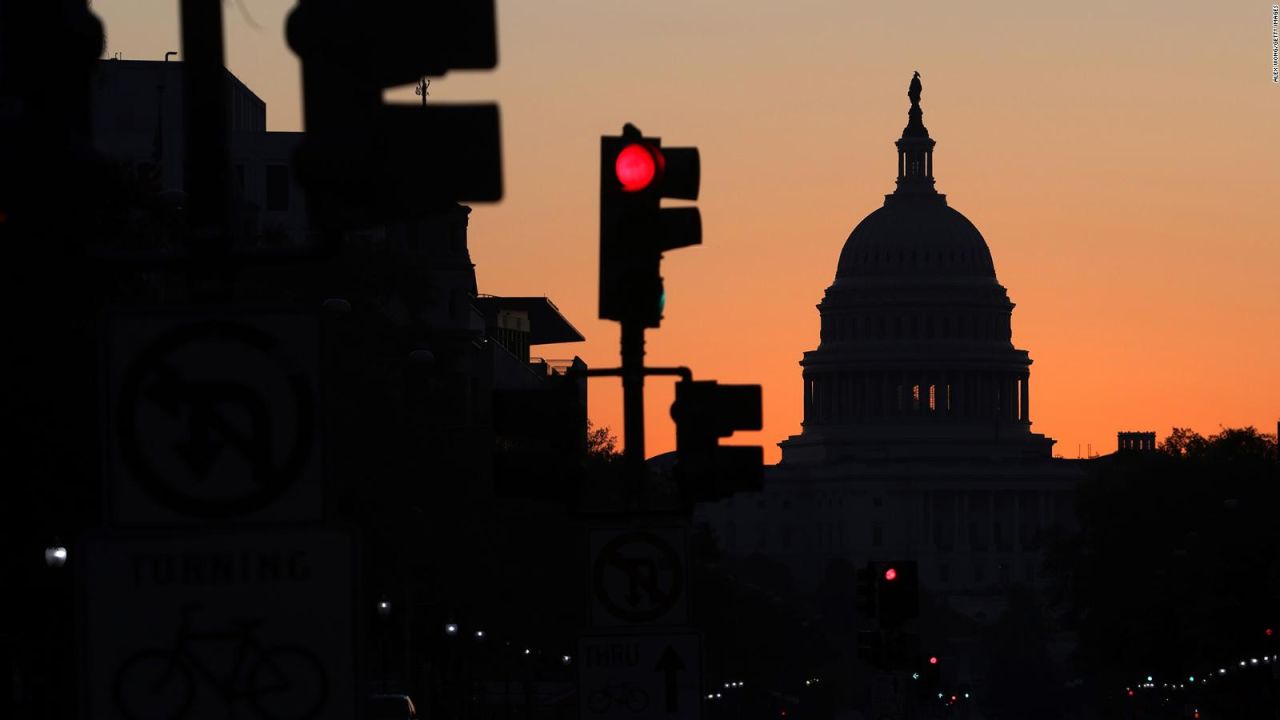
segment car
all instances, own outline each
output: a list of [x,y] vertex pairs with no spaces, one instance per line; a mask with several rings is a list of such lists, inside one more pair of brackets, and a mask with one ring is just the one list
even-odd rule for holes
[[408,695],[398,694],[376,694],[369,697],[367,720],[418,720],[419,716],[411,699]]

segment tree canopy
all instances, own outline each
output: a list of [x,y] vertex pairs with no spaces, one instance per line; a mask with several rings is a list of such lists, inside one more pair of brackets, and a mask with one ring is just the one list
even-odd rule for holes
[[1078,635],[1077,663],[1099,692],[1116,697],[1148,675],[1169,680],[1201,676],[1251,653],[1261,655],[1280,640],[1280,525],[1274,517],[1280,505],[1280,469],[1275,438],[1250,427],[1224,430],[1208,437],[1176,427],[1155,452],[1123,451],[1096,461],[1091,476],[1080,484],[1077,497],[1078,533],[1057,544],[1050,561],[1068,624]]

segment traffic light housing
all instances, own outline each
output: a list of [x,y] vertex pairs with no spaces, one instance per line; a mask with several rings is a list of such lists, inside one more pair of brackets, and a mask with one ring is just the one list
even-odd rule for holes
[[699,155],[696,148],[662,148],[660,138],[644,137],[637,128],[627,123],[620,136],[602,136],[601,142],[600,209],[600,269],[599,318],[624,322],[635,322],[646,328],[659,328],[666,303],[660,268],[662,252],[701,243],[701,223],[699,211],[693,207],[661,208],[662,198],[697,200],[700,181]]
[[287,22],[287,41],[302,61],[306,135],[295,156],[295,171],[308,196],[308,206],[321,228],[348,229],[412,217],[440,204],[461,201],[496,201],[503,195],[498,105],[386,104],[382,99],[383,90],[456,69],[489,69],[497,63],[493,0],[439,0],[435,2],[404,2],[400,0],[300,0]]
[[925,657],[921,663],[920,668],[920,673],[923,687],[926,689],[933,689],[939,687],[941,683],[941,665],[939,657],[936,654]]
[[714,381],[681,380],[676,386],[676,398],[671,410],[671,416],[676,423],[677,453],[676,475],[688,499],[693,502],[718,500],[738,492],[759,490],[763,484],[763,449],[759,446],[719,446],[720,438],[728,437],[738,430],[760,430],[762,426],[762,393],[760,385],[722,385]]
[[876,616],[881,628],[897,628],[902,626],[905,622],[918,616],[919,609],[917,565],[915,561],[873,561],[869,567],[870,578],[875,587]]

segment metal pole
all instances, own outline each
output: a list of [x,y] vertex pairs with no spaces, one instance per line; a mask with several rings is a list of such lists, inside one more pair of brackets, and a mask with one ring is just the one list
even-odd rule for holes
[[624,399],[624,465],[626,469],[627,501],[630,509],[641,509],[645,506],[644,489],[645,465],[644,390],[644,328],[642,324],[632,321],[624,321],[621,325],[621,353]]
[[189,197],[189,214],[196,255],[215,256],[215,262],[196,263],[192,270],[196,294],[222,294],[228,291],[223,258],[230,246],[228,219],[230,215],[229,98],[230,85],[224,66],[222,0],[181,0],[181,17],[185,135],[185,188]]

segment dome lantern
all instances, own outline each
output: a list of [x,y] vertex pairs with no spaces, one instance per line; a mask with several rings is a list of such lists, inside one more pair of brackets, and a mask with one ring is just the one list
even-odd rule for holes
[[932,161],[932,150],[936,142],[929,137],[927,128],[923,125],[920,101],[922,86],[919,72],[915,71],[907,93],[911,103],[908,113],[909,119],[900,139],[895,142],[898,149],[898,174],[896,195],[915,194],[935,194]]

